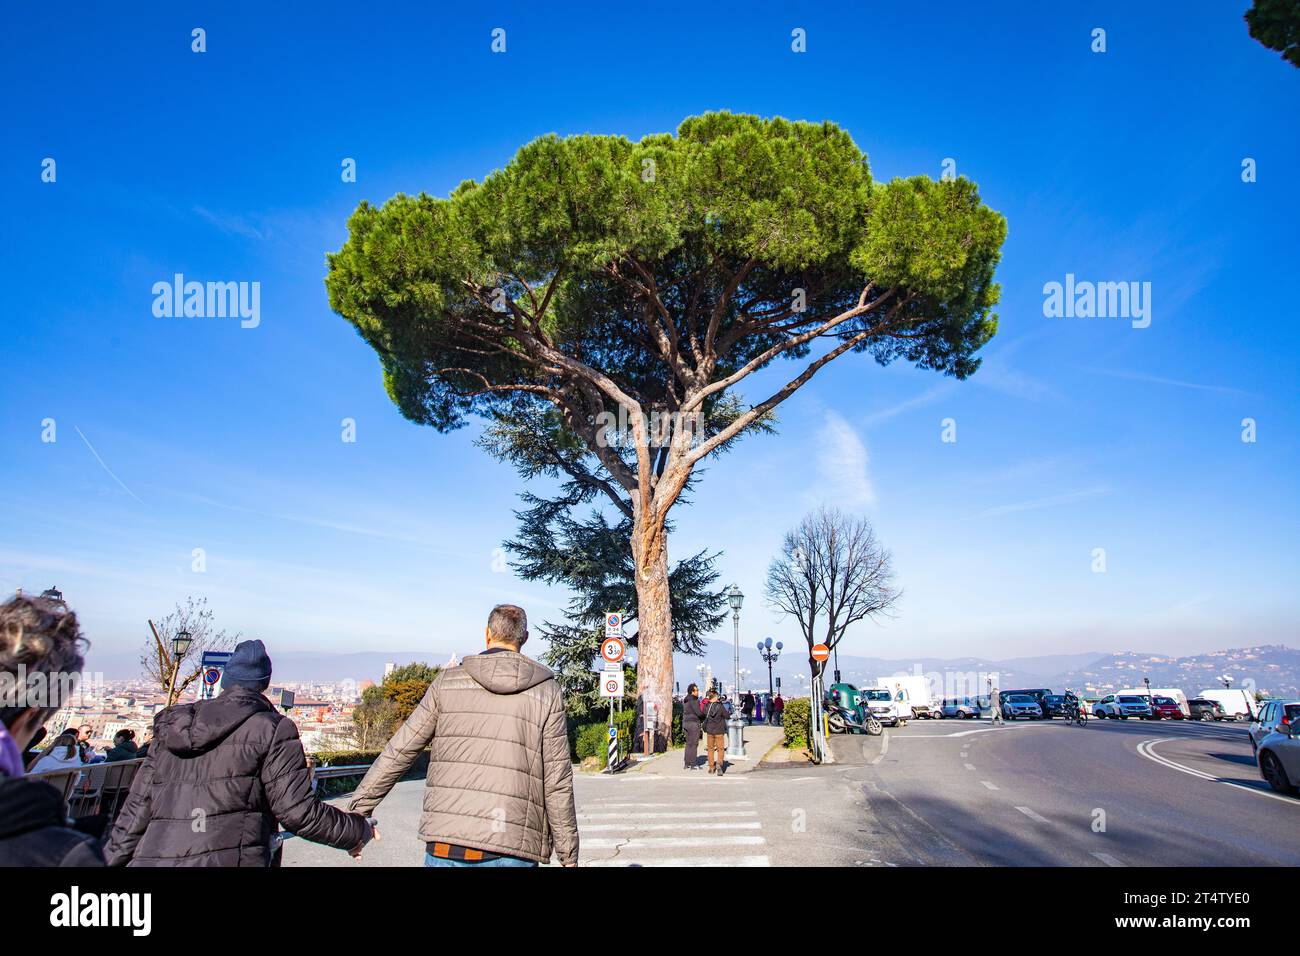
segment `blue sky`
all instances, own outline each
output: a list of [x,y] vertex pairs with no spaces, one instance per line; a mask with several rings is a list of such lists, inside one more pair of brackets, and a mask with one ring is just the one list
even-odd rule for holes
[[[637,139],[711,108],[837,122],[850,131],[880,177],[940,173],[947,157],[1007,219],[1000,332],[967,383],[852,356],[835,362],[780,409],[780,436],[753,438],[710,465],[690,508],[677,512],[672,554],[718,548],[723,576],[746,590],[745,639],[796,633],[762,606],[762,576],[784,530],[823,500],[868,515],[893,553],[904,596],[896,619],[851,633],[845,651],[898,658],[1132,649],[1183,653],[1265,642],[1297,643],[1297,344],[1295,277],[1300,73],[1248,38],[1237,4],[991,3],[924,15],[910,3],[599,6],[590,13],[511,2],[447,11],[423,4],[188,4],[8,9],[2,39],[6,299],[0,411],[0,588],[63,588],[98,650],[128,652],[144,640],[146,622],[189,594],[207,596],[225,626],[291,650],[475,649],[490,605],[517,600],[536,618],[555,618],[567,595],[503,573],[492,552],[512,531],[519,479],[473,446],[474,427],[444,436],[404,421],[383,393],[376,356],[327,305],[324,254],[344,243],[349,211],[401,191],[442,194],[505,163],[519,146],[542,133],[613,132]],[[173,277],[261,283],[261,325],[243,330],[235,319],[155,318],[151,286]],[[1078,279],[1151,282],[1151,327],[1113,318],[1045,318],[1043,283]],[[794,370],[788,362],[751,378],[742,394],[756,402]],[[191,28],[207,29],[207,53],[191,53]],[[340,181],[342,158],[357,159],[357,183]],[[494,27],[506,29],[507,53],[489,52]],[[790,51],[792,29],[807,30],[807,53]],[[357,442],[341,442],[341,419],[356,419]],[[942,419],[956,419],[957,442],[940,442]],[[1257,420],[1258,441],[1242,442],[1242,418]],[[1257,161],[1258,182],[1242,183],[1243,158]],[[1107,52],[1090,51],[1094,27],[1106,29]],[[56,159],[57,182],[41,182],[43,158]],[[206,573],[191,571],[193,548],[205,549]],[[1106,549],[1106,573],[1092,572],[1094,548]],[[45,418],[56,421],[57,441],[41,441]]]

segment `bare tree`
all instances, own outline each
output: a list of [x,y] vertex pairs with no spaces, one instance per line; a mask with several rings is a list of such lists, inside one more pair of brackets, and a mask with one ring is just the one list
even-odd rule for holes
[[[175,688],[167,703],[170,707],[200,675],[203,652],[229,649],[239,638],[241,634],[228,635],[225,630],[217,630],[214,625],[214,612],[208,608],[206,598],[196,599],[190,595],[183,606],[177,603],[175,610],[160,619],[156,624],[149,622],[151,633],[141,653],[140,662],[144,675],[166,688],[170,686],[174,668],[176,672]],[[173,639],[182,631],[188,632],[191,643],[183,657],[176,661],[173,651]]]
[[779,555],[768,568],[766,591],[771,606],[798,621],[809,650],[808,660],[813,684],[814,750],[822,752],[819,718],[825,662],[814,661],[811,648],[820,641],[833,651],[852,624],[887,613],[894,607],[901,593],[894,587],[891,554],[879,542],[867,519],[851,517],[834,508],[822,507],[803,518],[797,527],[785,535]]

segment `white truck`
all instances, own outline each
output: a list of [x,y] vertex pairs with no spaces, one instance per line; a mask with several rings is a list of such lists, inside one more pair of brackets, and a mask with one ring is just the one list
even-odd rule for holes
[[1199,696],[1211,700],[1217,701],[1223,708],[1228,718],[1240,721],[1255,719],[1259,709],[1253,694],[1245,690],[1238,688],[1227,689],[1223,688],[1210,688],[1202,691]]
[[878,677],[876,684],[877,688],[890,691],[891,698],[895,703],[903,720],[909,719],[932,718],[938,708],[931,687],[929,678],[924,675],[902,675],[891,677]]

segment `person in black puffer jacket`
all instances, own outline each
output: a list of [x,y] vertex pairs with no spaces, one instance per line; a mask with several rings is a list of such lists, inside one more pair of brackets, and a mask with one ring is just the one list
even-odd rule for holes
[[164,710],[155,720],[153,742],[110,835],[105,854],[109,865],[154,866],[268,866],[272,863],[273,839],[280,824],[303,839],[345,849],[356,855],[375,833],[365,817],[319,802],[311,788],[311,774],[295,725],[261,694],[270,683],[271,665],[260,640],[240,643],[224,669],[220,697]]

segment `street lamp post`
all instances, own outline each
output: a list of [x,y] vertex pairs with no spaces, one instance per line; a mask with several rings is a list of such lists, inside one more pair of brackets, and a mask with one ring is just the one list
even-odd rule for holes
[[767,637],[764,641],[758,643],[757,648],[763,661],[767,664],[769,672],[769,695],[774,695],[772,666],[779,658],[784,643],[779,641],[774,644],[771,637]]
[[187,630],[181,629],[174,637],[172,641],[172,665],[168,693],[168,708],[175,703],[175,688],[181,662],[188,652],[192,643],[192,636]]
[[729,742],[727,756],[745,760],[743,733],[744,723],[740,711],[739,615],[744,596],[737,584],[733,584],[727,592],[729,602],[733,612],[734,669],[736,694],[728,724],[729,734]]

